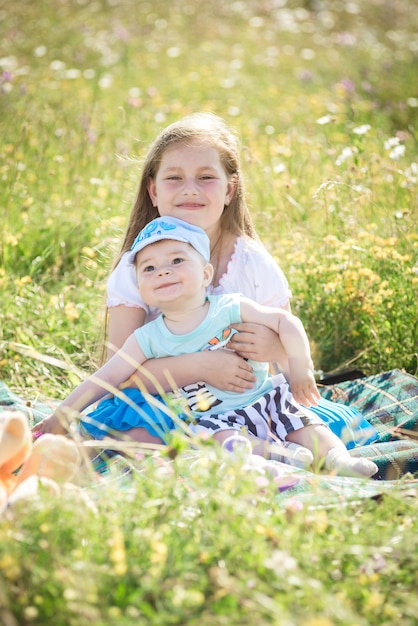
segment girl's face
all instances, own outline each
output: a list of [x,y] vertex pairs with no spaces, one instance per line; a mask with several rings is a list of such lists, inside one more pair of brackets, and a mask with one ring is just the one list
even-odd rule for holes
[[161,217],[167,215],[178,218],[200,227],[205,230],[209,237],[218,235],[219,223],[225,205],[229,204],[235,192],[236,181],[235,176],[228,177],[221,163],[217,148],[196,143],[191,145],[179,145],[171,147],[164,152],[160,166],[155,178],[151,179],[148,184],[148,191],[154,206],[158,207],[158,211]]

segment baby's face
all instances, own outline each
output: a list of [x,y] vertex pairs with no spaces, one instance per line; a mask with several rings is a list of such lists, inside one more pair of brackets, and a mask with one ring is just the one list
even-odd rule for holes
[[205,293],[206,289],[212,278],[213,269],[190,244],[173,240],[162,240],[147,246],[137,253],[135,261],[138,287],[144,301],[147,305],[163,309],[165,304],[175,300],[192,298],[198,294]]

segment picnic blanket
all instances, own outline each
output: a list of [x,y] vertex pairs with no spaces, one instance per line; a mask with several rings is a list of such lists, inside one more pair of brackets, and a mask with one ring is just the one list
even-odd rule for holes
[[404,371],[396,369],[376,375],[343,382],[335,385],[320,387],[320,394],[327,399],[357,408],[376,429],[379,434],[379,438],[371,444],[354,448],[351,452],[353,456],[360,456],[370,458],[378,465],[381,479],[392,480],[396,479],[407,473],[418,473],[418,379]]
[[[380,437],[372,444],[356,447],[350,451],[351,455],[372,458],[379,468],[379,474],[376,480],[365,481],[361,479],[322,475],[316,475],[311,472],[292,468],[292,472],[299,478],[297,484],[278,495],[279,499],[291,497],[311,501],[319,498],[322,503],[337,503],[343,500],[377,496],[395,488],[407,493],[418,488],[418,480],[412,475],[418,473],[418,379],[402,370],[393,370],[379,374],[320,387],[320,393],[327,399],[356,407],[376,429]],[[7,409],[21,410],[26,414],[31,425],[37,422],[51,412],[56,401],[43,402],[29,396],[25,398],[11,392],[7,385],[0,381],[0,411]],[[95,462],[95,471],[103,478],[110,481],[120,481],[124,483],[129,475],[142,470],[140,464],[117,453],[108,456],[104,455],[98,457]]]

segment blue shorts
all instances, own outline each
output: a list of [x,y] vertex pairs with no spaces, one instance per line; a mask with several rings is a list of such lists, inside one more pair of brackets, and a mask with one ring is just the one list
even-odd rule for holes
[[113,396],[102,400],[92,412],[82,416],[81,425],[94,439],[102,439],[106,436],[113,436],[118,432],[123,432],[135,428],[145,428],[150,434],[161,438],[165,443],[168,433],[177,428],[180,422],[188,419],[184,413],[179,413],[178,408],[169,406],[168,402],[158,395],[144,394],[136,388],[125,388],[121,393],[121,397]]

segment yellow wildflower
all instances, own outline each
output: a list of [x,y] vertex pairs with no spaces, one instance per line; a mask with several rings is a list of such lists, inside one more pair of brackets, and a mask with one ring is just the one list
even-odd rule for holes
[[6,232],[3,236],[3,243],[14,247],[18,245],[18,239],[15,235]]
[[365,608],[366,610],[370,611],[374,611],[381,608],[384,605],[385,601],[385,596],[382,594],[376,591],[372,591],[369,596],[366,603]]
[[111,541],[111,548],[109,556],[110,560],[113,564],[115,574],[121,576],[125,574],[127,570],[127,566],[125,545],[124,538],[123,534],[120,528],[116,527],[113,529],[113,533]]
[[71,302],[66,303],[66,304],[64,309],[66,318],[71,321],[74,321],[79,318],[79,313],[76,307],[75,303]]
[[96,255],[96,253],[94,249],[90,247],[86,246],[84,246],[81,251],[81,253],[89,258],[94,258]]
[[150,556],[150,561],[153,563],[165,563],[167,558],[168,550],[167,544],[161,541],[157,540],[152,540],[150,545],[151,545],[152,552]]

